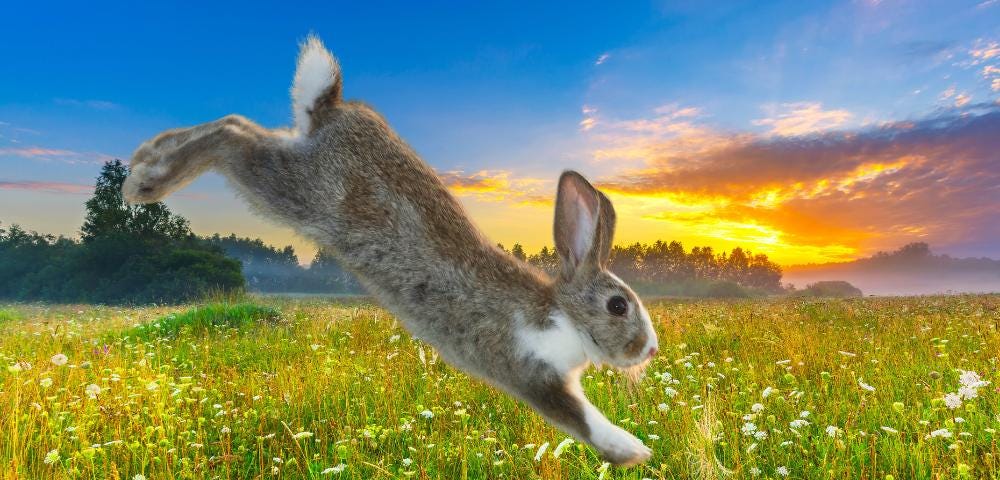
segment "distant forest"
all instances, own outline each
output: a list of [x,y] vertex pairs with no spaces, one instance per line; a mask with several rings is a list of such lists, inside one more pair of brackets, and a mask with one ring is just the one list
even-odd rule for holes
[[[96,182],[95,193],[86,203],[87,214],[78,239],[28,232],[18,226],[0,227],[0,299],[13,300],[104,303],[175,303],[198,299],[210,294],[246,290],[271,293],[364,293],[357,280],[341,268],[332,253],[321,248],[307,266],[300,265],[293,247],[275,248],[258,239],[223,236],[199,237],[192,233],[187,220],[170,212],[164,203],[132,206],[125,203],[119,190],[128,173],[127,166],[116,160],[105,164]],[[781,293],[782,268],[763,255],[739,249],[717,253],[710,247],[696,247],[687,252],[679,242],[659,242],[613,247],[609,268],[643,294],[726,297]],[[558,255],[549,246],[528,255],[519,243],[506,252],[553,274],[558,267]]]

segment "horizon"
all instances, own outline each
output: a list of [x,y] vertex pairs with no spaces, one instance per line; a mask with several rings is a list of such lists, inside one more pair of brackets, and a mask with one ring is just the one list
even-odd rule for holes
[[[763,254],[782,265],[851,261],[918,241],[952,257],[1000,257],[1000,1],[951,3],[860,2],[699,5],[684,2],[566,7],[550,5],[502,10],[440,4],[394,7],[401,14],[388,19],[377,6],[322,6],[306,20],[251,7],[205,6],[205,15],[187,16],[157,5],[85,6],[15,6],[0,24],[0,170],[0,221],[40,232],[76,236],[83,219],[83,206],[104,159],[128,159],[131,151],[158,132],[239,113],[269,128],[290,125],[289,89],[299,42],[311,31],[341,60],[346,97],[369,102],[433,166],[493,243],[521,243],[529,253],[551,245],[552,200],[559,171],[577,168],[612,198],[619,216],[616,244],[670,240],[727,251],[737,247]],[[189,219],[196,234],[260,238],[273,246],[293,245],[302,263],[312,257],[315,246],[251,214],[217,174],[200,179],[165,202],[174,212]]]

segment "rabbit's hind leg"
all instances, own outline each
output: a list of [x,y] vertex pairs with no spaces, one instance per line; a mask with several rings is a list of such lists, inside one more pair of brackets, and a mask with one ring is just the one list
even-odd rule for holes
[[125,198],[129,203],[149,203],[158,201],[189,183],[208,169],[224,161],[236,160],[247,155],[254,145],[266,136],[267,132],[243,117],[231,115],[219,120],[189,128],[169,130],[146,142],[137,149],[130,162],[130,174],[121,189]]

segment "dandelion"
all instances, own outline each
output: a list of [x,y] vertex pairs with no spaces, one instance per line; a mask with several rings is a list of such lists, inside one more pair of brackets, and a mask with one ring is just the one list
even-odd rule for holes
[[53,383],[52,379],[48,377],[47,377],[40,379],[39,384],[44,388],[49,388]]
[[86,393],[89,398],[94,399],[101,393],[101,387],[95,384],[89,384],[85,390]]
[[431,419],[434,417],[434,413],[431,411],[426,409],[419,413],[423,418],[427,419]]
[[858,383],[859,387],[866,391],[870,392],[874,392],[875,390],[876,389],[872,386],[866,383],[861,379],[858,379]]
[[534,457],[534,461],[539,462],[542,457],[542,456],[545,452],[549,446],[549,442],[544,442],[538,449],[535,456]]
[[959,408],[962,404],[962,398],[958,394],[952,393],[948,393],[944,398],[944,402],[946,407],[953,410]]
[[789,476],[789,471],[787,467],[783,466],[779,466],[775,471],[776,474],[780,476],[785,477]]
[[841,430],[840,428],[832,425],[828,425],[825,430],[826,434],[830,437],[836,437],[839,433]]
[[552,454],[554,458],[559,458],[563,452],[565,448],[574,443],[574,440],[570,438],[566,438],[558,444],[556,448],[554,449]]
[[760,403],[756,403],[751,406],[751,411],[754,413],[759,413],[764,410],[764,405]]
[[58,448],[48,451],[44,458],[44,464],[50,465],[56,463],[61,459]]
[[68,362],[68,358],[65,354],[61,353],[57,353],[50,358],[51,363],[56,366],[63,366]]
[[294,440],[298,440],[312,437],[314,433],[306,431],[302,431],[297,433],[292,436]]

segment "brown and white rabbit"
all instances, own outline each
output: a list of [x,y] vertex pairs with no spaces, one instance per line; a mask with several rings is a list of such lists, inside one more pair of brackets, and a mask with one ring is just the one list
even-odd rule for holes
[[156,202],[211,168],[225,176],[255,210],[333,251],[383,305],[398,316],[411,333],[435,346],[446,361],[524,401],[557,427],[593,446],[610,462],[627,466],[645,461],[652,453],[639,439],[610,422],[584,397],[579,375],[591,362],[640,371],[657,352],[657,339],[648,315],[636,293],[606,269],[615,226],[615,213],[610,200],[578,174],[567,170],[559,179],[555,211],[555,242],[562,268],[556,280],[501,251],[480,233],[436,174],[372,109],[361,103],[343,100],[340,66],[316,37],[310,37],[302,47],[292,90],[295,128],[269,131],[240,116],[229,116],[204,125],[167,131],[140,146],[131,159],[131,172],[123,187],[125,198],[134,203]]

